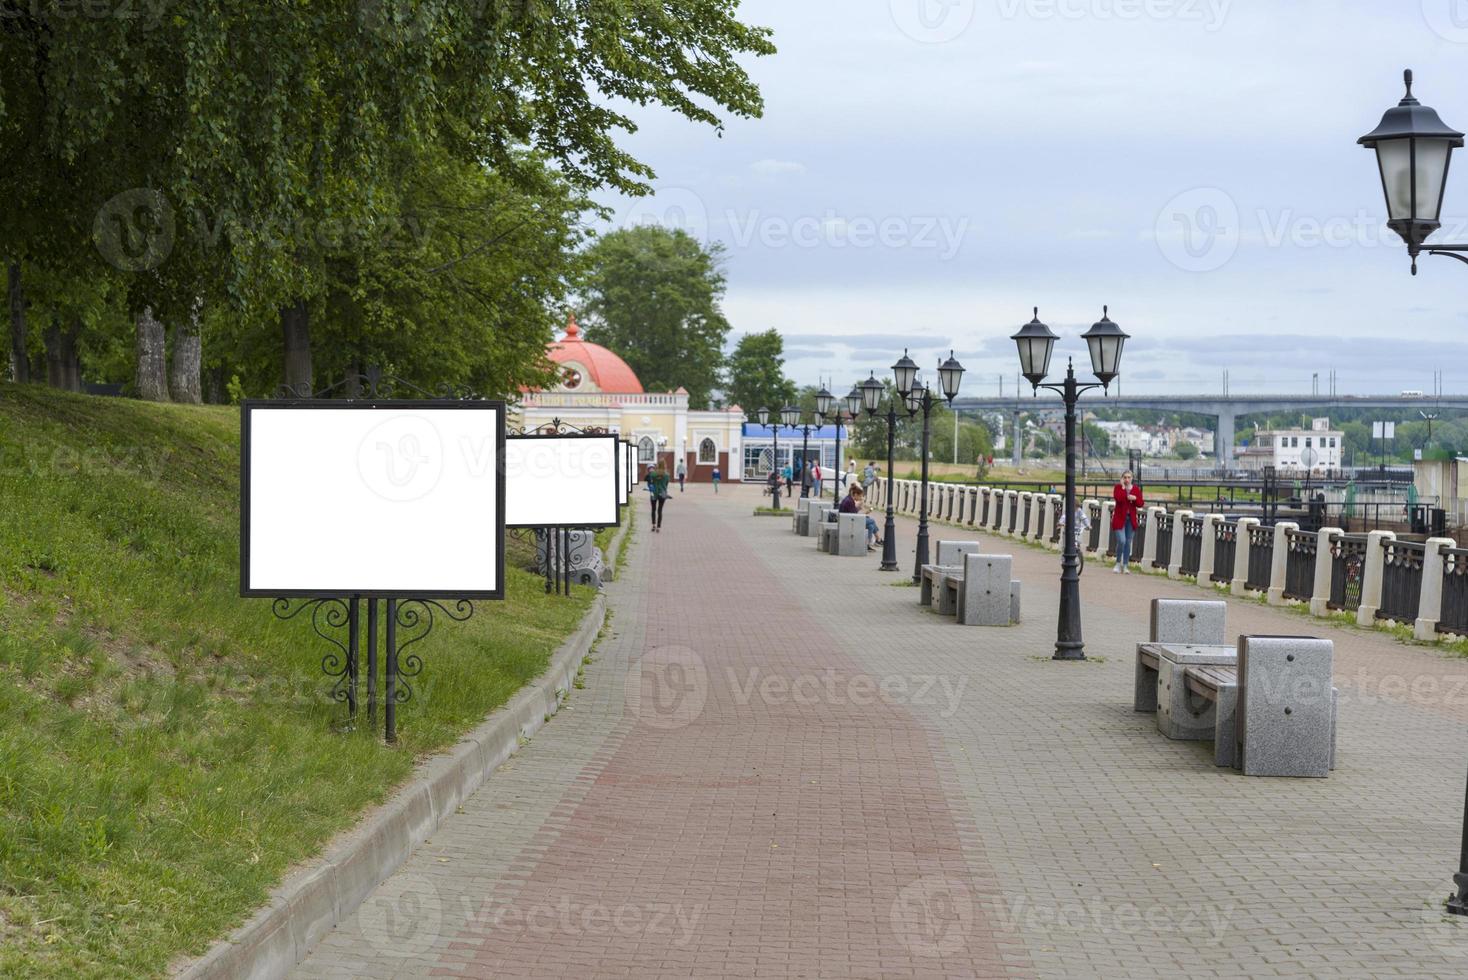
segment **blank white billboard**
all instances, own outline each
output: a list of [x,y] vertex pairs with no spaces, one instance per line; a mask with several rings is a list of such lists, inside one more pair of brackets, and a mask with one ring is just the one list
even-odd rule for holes
[[513,436],[506,439],[505,464],[506,526],[514,528],[551,527],[592,528],[618,525],[621,486],[621,444],[615,435],[558,434]]
[[618,444],[619,462],[618,505],[626,505],[629,501],[632,490],[632,476],[630,456],[627,451],[629,444],[619,439]]
[[636,447],[629,441],[624,443],[625,449],[627,484],[629,497],[638,484],[638,468],[636,454]]
[[241,591],[244,596],[358,595],[403,598],[503,598],[504,409],[503,402],[371,402],[245,401],[242,408]]

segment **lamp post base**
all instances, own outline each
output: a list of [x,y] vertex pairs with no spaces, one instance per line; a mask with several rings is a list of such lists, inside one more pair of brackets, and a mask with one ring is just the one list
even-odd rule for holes
[[1448,898],[1445,907],[1448,914],[1468,916],[1468,873],[1459,872],[1454,875],[1454,881],[1458,888],[1458,892]]
[[1059,661],[1082,661],[1087,660],[1083,651],[1083,643],[1077,641],[1072,643],[1057,643],[1055,652],[1051,660]]

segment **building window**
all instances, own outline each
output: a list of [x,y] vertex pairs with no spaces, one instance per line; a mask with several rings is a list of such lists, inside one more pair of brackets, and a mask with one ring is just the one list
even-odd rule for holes
[[699,443],[698,454],[698,463],[703,464],[712,465],[717,463],[717,448],[713,440],[709,438],[705,438]]
[[1305,442],[1305,447],[1309,449],[1312,445],[1312,437],[1306,437]]
[[654,441],[651,437],[644,436],[639,440],[638,447],[638,459],[640,463],[653,463],[656,458],[656,449]]

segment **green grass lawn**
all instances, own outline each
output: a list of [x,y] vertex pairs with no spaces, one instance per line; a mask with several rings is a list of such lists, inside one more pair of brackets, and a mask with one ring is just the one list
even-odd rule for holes
[[479,603],[467,624],[440,623],[418,650],[426,661],[410,702],[399,709],[400,743],[390,749],[365,725],[342,732],[345,707],[329,701],[330,680],[319,671],[327,647],[303,620],[277,622],[267,600],[238,599],[238,412],[234,409],[151,405],[0,384],[0,976],[106,977],[159,975],[180,956],[198,954],[252,912],[293,865],[309,857],[408,776],[421,755],[447,746],[544,669],[550,653],[577,625],[593,594],[579,587],[572,599],[544,595],[543,579],[524,570],[526,547],[514,539],[505,603]]

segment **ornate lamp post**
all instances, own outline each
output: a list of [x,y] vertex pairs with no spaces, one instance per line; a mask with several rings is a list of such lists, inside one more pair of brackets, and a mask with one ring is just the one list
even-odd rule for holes
[[[811,425],[801,418],[801,412],[798,406],[791,404],[782,409],[782,418],[786,426],[792,429],[801,428],[803,433],[802,450],[799,471],[799,476],[801,484],[801,498],[808,498],[810,494],[809,463],[808,444]],[[829,398],[829,394],[822,389],[822,394]]]
[[776,510],[780,509],[778,446],[778,432],[780,425],[778,418],[772,426],[770,422],[770,411],[766,406],[757,410],[757,415],[761,425],[769,427],[773,436],[772,463],[772,471],[777,476],[772,488],[772,507]]
[[[1375,151],[1388,211],[1388,226],[1406,242],[1412,261],[1412,275],[1417,275],[1417,260],[1427,238],[1440,228],[1441,207],[1452,151],[1464,145],[1464,134],[1445,125],[1434,109],[1422,105],[1412,94],[1413,74],[1409,69],[1403,73],[1407,92],[1398,105],[1387,110],[1377,128],[1357,141]],[[1452,877],[1457,890],[1445,901],[1448,914],[1468,915],[1468,793],[1465,793],[1463,827],[1458,871]],[[1468,244],[1438,244],[1425,246],[1427,254],[1448,256],[1468,264]]]
[[[895,515],[893,495],[894,442],[897,419],[895,399],[888,399],[888,408],[885,416],[887,425],[887,461],[885,495],[886,505],[882,558],[879,568],[883,571],[894,571],[898,568],[895,543]],[[877,416],[885,393],[885,387],[873,375],[860,385],[864,405],[869,416]]]
[[[1083,335],[1088,344],[1093,371],[1099,383],[1079,384],[1076,379],[1072,362],[1068,361],[1065,382],[1057,384],[1044,384],[1057,335],[1039,320],[1037,307],[1033,319],[1011,337],[1017,344],[1022,373],[1036,392],[1043,387],[1061,394],[1065,407],[1066,487],[1064,508],[1068,527],[1074,522],[1076,487],[1076,439],[1077,403],[1082,392],[1097,388],[1107,389],[1119,373],[1120,358],[1127,335],[1109,319],[1108,312]],[[1075,533],[1063,534],[1062,574],[1055,660],[1084,660],[1079,593],[1079,561]]]
[[1408,246],[1414,276],[1417,272],[1417,256],[1425,249],[1432,255],[1446,255],[1468,263],[1461,253],[1468,252],[1468,244],[1424,245],[1426,239],[1440,228],[1440,216],[1446,179],[1453,150],[1464,146],[1464,134],[1448,127],[1431,107],[1424,106],[1412,95],[1413,73],[1408,69],[1404,74],[1406,93],[1398,105],[1387,110],[1377,128],[1359,139],[1359,144],[1375,151],[1388,213],[1388,227],[1400,236]]
[[833,499],[839,507],[841,492],[841,477],[843,473],[841,466],[841,427],[843,423],[854,423],[858,417],[863,405],[863,396],[858,384],[844,398],[844,408],[838,404],[835,412],[836,432],[836,444],[835,461],[836,477],[833,481]]
[[[905,398],[910,416],[922,413],[920,508],[913,581],[920,584],[922,567],[929,561],[928,489],[929,483],[929,450],[931,434],[930,415],[936,401],[929,387],[921,380],[917,368],[905,351],[903,357],[893,368],[899,391]],[[943,397],[951,404],[958,391],[964,369],[950,352],[949,359],[939,365],[938,370]]]

